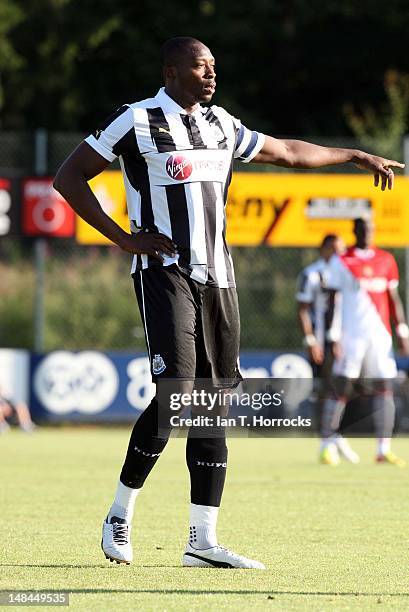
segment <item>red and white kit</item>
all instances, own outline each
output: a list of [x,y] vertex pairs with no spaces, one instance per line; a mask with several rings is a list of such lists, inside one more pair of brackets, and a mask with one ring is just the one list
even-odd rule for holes
[[399,273],[395,259],[390,253],[376,248],[360,249],[352,246],[341,256],[335,256],[330,260],[328,286],[342,293],[342,336],[341,341],[342,355],[334,364],[334,374],[351,378],[363,376],[370,378],[394,378],[397,373],[392,347],[391,312],[391,303],[388,290],[396,288],[399,282]]

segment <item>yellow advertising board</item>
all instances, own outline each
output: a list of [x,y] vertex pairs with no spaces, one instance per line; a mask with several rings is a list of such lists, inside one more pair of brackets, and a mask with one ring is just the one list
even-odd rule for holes
[[[126,204],[125,189],[120,171],[105,171],[91,180],[89,183],[93,191],[105,212],[121,226],[124,230],[129,231],[129,223]],[[78,217],[76,227],[76,235],[77,241],[81,244],[94,244],[107,245],[112,244],[108,239],[83,220]]]
[[266,244],[272,246],[317,246],[326,233],[338,233],[350,244],[353,240],[351,219],[372,212],[376,227],[375,241],[379,246],[396,247],[409,246],[409,177],[396,177],[394,191],[383,191],[373,186],[373,178],[368,174],[357,175],[335,174],[309,174],[238,173],[233,176],[227,207],[227,241],[233,245],[251,245]]
[[[338,233],[350,244],[353,240],[351,219],[369,213],[373,215],[376,227],[376,245],[388,247],[409,247],[409,177],[396,177],[394,191],[383,191],[373,186],[373,179],[370,174],[350,175],[345,174],[287,173],[280,174],[268,173],[234,173],[227,204],[227,241],[232,245],[254,246],[261,244],[272,246],[295,246],[300,247],[317,246],[326,233]],[[106,171],[92,180],[90,184],[104,209],[120,226],[129,231],[124,187],[120,171]],[[83,244],[109,244],[108,240],[79,218],[77,225],[77,241]]]

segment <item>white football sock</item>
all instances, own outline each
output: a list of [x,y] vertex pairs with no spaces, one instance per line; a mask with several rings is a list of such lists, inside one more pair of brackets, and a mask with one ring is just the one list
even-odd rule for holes
[[379,438],[377,441],[377,454],[380,455],[386,455],[389,451],[390,453],[391,443],[391,439],[389,438]]
[[115,498],[108,515],[108,522],[112,516],[117,516],[118,518],[125,519],[128,524],[130,524],[132,520],[134,511],[134,507],[136,499],[141,490],[128,487],[119,480],[115,497]]
[[217,545],[216,527],[219,507],[201,505],[191,504],[190,509],[190,522],[189,543],[193,548],[200,549],[207,549]]
[[322,438],[320,444],[320,451],[322,451],[326,448],[330,446],[334,445],[334,438]]

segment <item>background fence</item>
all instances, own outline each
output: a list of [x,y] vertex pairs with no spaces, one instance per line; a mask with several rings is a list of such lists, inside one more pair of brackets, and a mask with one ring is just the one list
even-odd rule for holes
[[[63,347],[67,349],[145,349],[143,329],[133,292],[129,256],[116,247],[80,246],[72,239],[48,238],[42,245],[42,263],[44,267],[44,285],[39,277],[38,239],[1,237],[0,242],[0,346],[7,347],[35,348],[48,351]],[[236,247],[232,249],[235,266],[241,311],[242,333],[242,349],[300,349],[301,335],[298,329],[294,296],[297,276],[301,269],[317,257],[315,249],[255,247]],[[13,132],[0,132],[0,176],[12,178],[42,174],[53,175],[63,160],[81,140],[82,135],[78,133],[47,133],[41,130],[33,134]],[[406,261],[404,248],[393,251],[398,261],[402,280],[400,288],[404,300],[406,293]],[[333,139],[332,145],[358,147],[355,141]],[[252,170],[251,166],[240,164],[239,171]],[[345,171],[345,166],[328,170]],[[38,326],[44,330],[39,336]]]

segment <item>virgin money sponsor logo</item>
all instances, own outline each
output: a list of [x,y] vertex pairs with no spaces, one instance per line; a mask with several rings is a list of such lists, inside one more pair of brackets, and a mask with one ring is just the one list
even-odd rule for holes
[[168,159],[166,163],[166,170],[169,176],[173,179],[182,181],[187,179],[191,174],[193,169],[190,161],[186,158],[180,155],[171,155]]
[[[189,178],[193,171],[202,172],[210,172],[215,173],[218,175],[225,172],[225,161],[220,159],[195,159],[191,161],[182,155],[171,155],[166,162],[166,170],[168,174],[172,179],[181,181]],[[218,180],[216,176],[214,180]]]
[[225,164],[223,160],[211,160],[208,159],[204,160],[196,160],[193,164],[193,170],[209,170],[215,172],[223,172],[225,168]]

